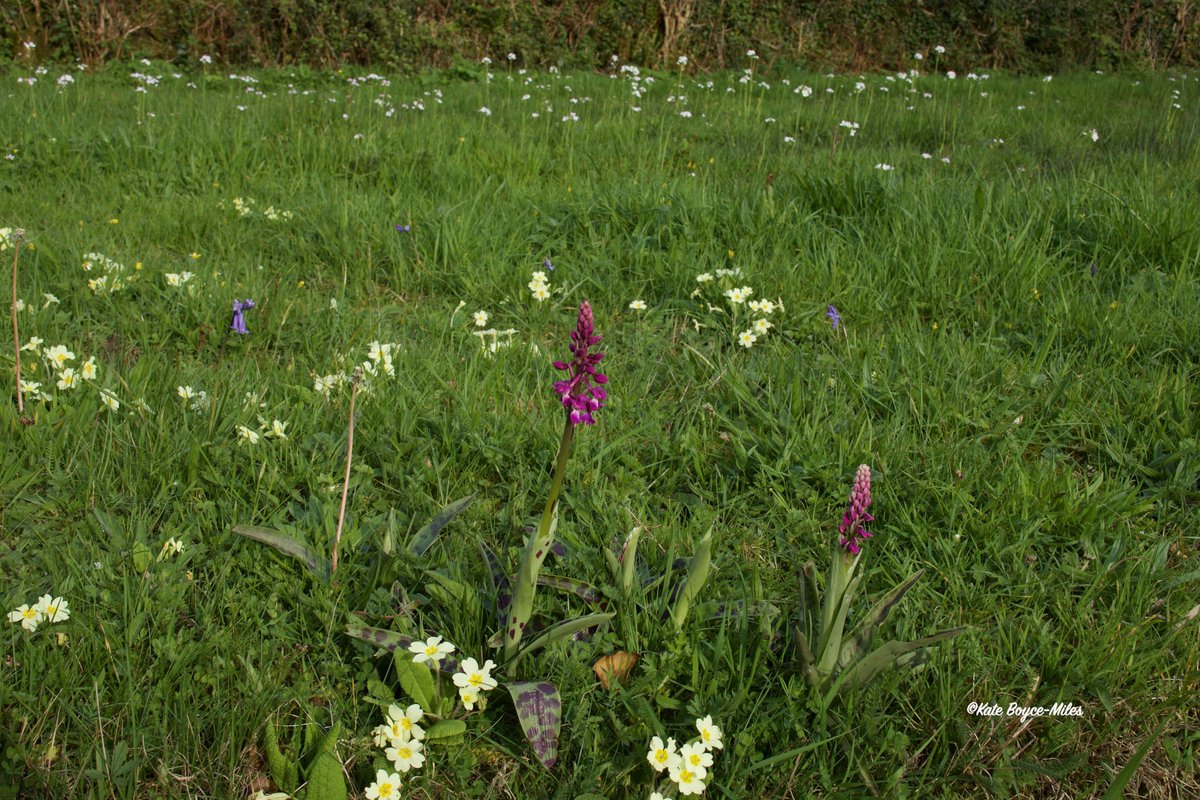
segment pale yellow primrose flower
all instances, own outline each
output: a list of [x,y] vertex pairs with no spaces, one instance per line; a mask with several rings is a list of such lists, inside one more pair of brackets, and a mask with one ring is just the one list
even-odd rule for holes
[[271,425],[271,429],[267,435],[280,439],[287,439],[285,432],[285,430],[288,424],[277,419],[274,419]]
[[79,377],[72,368],[66,366],[59,374],[57,385],[58,389],[63,390],[77,388]]
[[92,381],[97,377],[97,368],[95,364],[95,357],[91,356],[81,367],[80,377],[85,380]]
[[20,623],[24,629],[31,632],[35,631],[42,618],[37,609],[25,604],[18,607],[16,610],[9,613],[8,617],[11,622]]
[[671,768],[680,763],[681,757],[676,751],[676,741],[670,737],[665,745],[660,737],[654,736],[651,741],[647,759],[653,768],[658,772]]
[[110,411],[115,412],[119,410],[120,404],[119,400],[113,395],[102,390],[100,394],[103,402],[108,408]]
[[639,311],[644,310],[647,308],[645,301],[640,299],[635,300],[631,301],[628,307],[631,310]]
[[389,738],[405,741],[412,739],[420,740],[424,738],[426,732],[417,724],[423,717],[423,712],[419,704],[412,704],[402,711],[397,705],[391,704],[387,712],[387,725],[389,729]]
[[239,443],[248,442],[253,445],[258,443],[260,437],[258,433],[247,427],[240,424],[237,429],[240,439]]
[[426,759],[423,750],[423,744],[419,741],[414,739],[406,742],[394,742],[392,746],[385,750],[385,757],[392,762],[396,769],[402,772],[407,772],[412,769],[421,767]]
[[75,359],[75,354],[71,352],[63,345],[57,345],[46,351],[45,358],[53,363],[55,369],[59,369],[63,368],[66,362]]
[[738,343],[742,346],[748,349],[757,341],[757,335],[751,330],[747,330],[738,335]]
[[766,334],[771,327],[773,327],[771,322],[763,317],[755,321],[753,325],[754,331],[759,334]]
[[479,310],[473,314],[474,325],[481,328],[486,326],[489,319],[489,313],[483,310]]
[[366,788],[365,795],[368,800],[393,800],[400,797],[400,776],[396,773],[389,773],[385,770],[381,769],[376,772],[375,781]]
[[455,646],[448,642],[443,642],[441,636],[432,636],[424,642],[413,642],[408,649],[414,654],[413,663],[433,662],[437,663],[444,659],[446,655],[455,651]]
[[696,721],[696,727],[700,734],[702,744],[707,750],[718,749],[723,749],[722,733],[718,727],[713,724],[711,715]]
[[669,768],[669,776],[677,785],[681,795],[698,795],[704,792],[705,788],[703,777],[681,762]]
[[495,663],[488,659],[482,668],[474,658],[466,658],[460,664],[461,671],[453,675],[453,682],[457,688],[471,688],[481,691],[487,691],[497,687],[497,682],[490,674],[491,670],[495,668]]
[[33,335],[26,344],[21,347],[21,351],[30,351],[36,354],[41,354],[41,346],[44,340]]
[[702,780],[706,777],[708,768],[713,765],[713,756],[700,741],[696,743],[685,745],[680,748],[680,756],[684,765],[697,774],[698,778]]
[[475,704],[479,702],[480,694],[476,689],[469,687],[459,688],[459,694],[460,700],[466,710],[473,710]]
[[35,607],[35,611],[41,615],[49,623],[54,623],[64,621],[70,618],[70,614],[67,602],[61,597],[53,598],[49,593],[41,597]]

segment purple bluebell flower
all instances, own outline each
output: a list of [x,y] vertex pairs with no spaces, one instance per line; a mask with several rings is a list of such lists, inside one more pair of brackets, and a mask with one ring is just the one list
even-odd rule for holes
[[872,500],[870,496],[871,481],[870,468],[864,464],[858,468],[848,506],[838,529],[842,536],[840,544],[851,554],[858,555],[860,547],[855,538],[871,538],[873,534],[862,527],[863,523],[874,521],[873,516],[866,511]]
[[569,378],[555,383],[554,388],[561,396],[564,407],[568,410],[571,424],[595,424],[592,413],[602,407],[607,394],[602,385],[608,382],[607,376],[597,371],[596,366],[604,357],[604,353],[590,353],[588,349],[599,343],[602,337],[594,333],[594,322],[592,310],[588,301],[580,303],[576,329],[570,333],[571,342],[569,349],[573,357],[570,362],[554,361],[555,369],[569,371]]
[[401,233],[410,233],[411,229],[409,225],[399,224],[395,224],[395,230]]
[[833,330],[837,330],[840,323],[840,316],[837,310],[833,305],[828,305],[827,315],[831,321]]
[[244,315],[244,311],[252,308],[256,305],[252,299],[233,300],[233,314],[230,329],[236,333],[244,335],[248,333],[245,323]]
[[554,270],[554,266],[551,261],[552,260],[548,257],[544,259],[543,265],[547,270],[552,271]]

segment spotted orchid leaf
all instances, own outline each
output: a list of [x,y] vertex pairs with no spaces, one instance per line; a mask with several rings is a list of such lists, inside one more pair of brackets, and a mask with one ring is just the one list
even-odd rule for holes
[[531,639],[525,647],[521,649],[515,660],[559,640],[609,621],[615,616],[611,613],[599,613],[563,620],[552,625],[535,638]]
[[507,621],[507,615],[512,602],[512,594],[511,583],[497,556],[486,544],[481,542],[480,548],[490,573],[495,593],[495,610],[498,625],[503,632]]
[[[414,638],[383,629],[366,626],[346,626],[344,632],[349,636],[360,639],[391,652],[405,651],[414,642]],[[448,656],[438,662],[438,671],[444,674],[451,675],[458,671],[458,660]]]
[[537,581],[539,586],[556,589],[574,594],[589,603],[602,604],[603,600],[600,591],[590,584],[583,581],[567,577],[545,574],[538,574]]
[[303,562],[306,566],[320,577],[327,578],[330,573],[330,562],[326,558],[304,543],[293,537],[273,529],[251,526],[234,526],[233,532],[272,546],[281,552]]
[[559,735],[561,726],[561,698],[555,686],[546,682],[515,682],[505,684],[512,697],[522,729],[538,760],[548,769],[553,767],[557,760]]
[[452,519],[469,506],[475,497],[473,493],[449,504],[439,511],[432,520],[415,534],[408,544],[408,552],[415,557],[422,557],[435,542],[442,530]]

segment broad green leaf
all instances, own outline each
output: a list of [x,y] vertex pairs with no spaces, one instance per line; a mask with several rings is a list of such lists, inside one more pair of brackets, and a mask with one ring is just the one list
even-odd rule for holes
[[539,761],[549,770],[557,761],[557,748],[561,724],[561,701],[558,691],[552,684],[545,682],[517,682],[504,684],[511,694],[521,726]]
[[691,604],[699,594],[707,579],[711,564],[712,532],[711,527],[698,544],[688,569],[686,581],[681,595],[676,603],[673,615],[673,622],[676,629],[682,629]]
[[886,669],[898,663],[907,656],[913,653],[938,642],[958,635],[967,630],[966,626],[939,632],[930,636],[906,642],[892,641],[886,643],[843,672],[833,684],[831,691],[826,697],[826,706],[834,695],[866,685]]
[[514,661],[553,642],[558,641],[580,631],[605,623],[613,618],[614,613],[598,613],[560,621],[552,625],[528,643],[519,653]]
[[[819,672],[825,675],[830,675],[834,673],[841,650],[845,622],[855,593],[863,578],[862,574],[852,578],[841,596],[836,608],[832,626],[826,633],[825,639],[819,643],[818,663],[817,668]],[[828,596],[825,602],[832,602],[834,598]]]
[[261,542],[276,548],[281,552],[303,562],[306,566],[320,577],[328,578],[330,571],[330,563],[326,558],[304,543],[292,537],[272,529],[250,526],[234,526],[233,532]]
[[815,563],[810,559],[801,568],[799,584],[800,597],[799,612],[800,628],[810,640],[814,635],[820,632],[813,627],[819,624],[821,612],[820,607],[820,593],[816,578]]
[[454,517],[470,505],[474,498],[473,493],[449,504],[436,514],[432,521],[418,531],[409,543],[408,550],[411,555],[417,557],[423,556],[434,543],[442,530]]
[[918,571],[895,587],[877,602],[845,640],[841,648],[838,664],[843,669],[869,650],[874,630],[885,622],[892,609],[899,604],[907,593],[923,575],[924,569]]
[[318,748],[315,756],[307,769],[307,789],[306,800],[346,800],[348,793],[340,761],[337,756],[336,746],[341,727],[339,723],[335,723]]
[[392,652],[399,682],[405,693],[427,713],[436,713],[435,700],[435,689],[433,673],[425,663],[414,663],[412,653],[406,650],[397,649]]
[[445,719],[435,724],[431,727],[425,729],[425,736],[427,740],[432,740],[460,736],[466,731],[466,724],[463,720],[453,719]]
[[623,597],[632,597],[635,588],[636,568],[636,555],[640,537],[641,527],[635,527],[629,534],[624,545],[621,557],[621,591]]

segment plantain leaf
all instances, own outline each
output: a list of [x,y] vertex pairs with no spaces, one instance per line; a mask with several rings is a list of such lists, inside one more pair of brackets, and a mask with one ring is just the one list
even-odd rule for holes
[[346,800],[348,793],[340,761],[337,756],[336,747],[337,739],[341,729],[340,723],[336,723],[324,738],[307,770],[307,800]]
[[[383,629],[366,626],[346,626],[345,633],[352,637],[361,639],[394,653],[400,651],[407,651],[414,638]],[[438,662],[438,671],[448,675],[458,671],[458,661],[451,657],[447,657]]]
[[834,694],[839,695],[848,690],[866,685],[884,670],[898,663],[902,665],[912,663],[916,652],[935,643],[958,635],[967,630],[967,626],[942,631],[927,637],[906,642],[890,641],[880,647],[839,675],[826,699],[827,705]]
[[699,594],[707,579],[711,564],[712,532],[711,527],[698,544],[688,569],[686,581],[681,595],[677,600],[673,614],[673,623],[677,629],[682,629],[691,604]]
[[603,603],[601,593],[593,586],[583,581],[571,578],[540,573],[537,577],[537,585],[552,588],[571,593],[590,603]]
[[511,694],[521,726],[539,761],[549,770],[557,762],[557,749],[561,723],[561,699],[555,686],[546,682],[516,682],[504,684]]
[[393,651],[393,657],[398,679],[402,688],[412,701],[418,704],[427,714],[436,713],[435,700],[435,689],[433,673],[425,663],[414,663],[413,654],[407,650],[398,649]]
[[234,526],[233,532],[272,546],[281,552],[303,562],[311,570],[319,576],[328,579],[330,572],[330,564],[328,560],[304,543],[288,535],[272,529],[250,526]]
[[140,573],[144,573],[147,570],[151,560],[151,553],[149,547],[144,543],[139,541],[134,543],[131,549],[131,553],[135,570]]
[[435,542],[443,528],[458,514],[471,504],[474,498],[473,494],[459,499],[447,505],[437,513],[431,522],[419,530],[408,544],[408,552],[415,557],[422,557]]
[[894,588],[878,601],[845,640],[842,645],[838,662],[839,668],[844,669],[868,651],[875,628],[885,622],[892,609],[898,605],[923,574],[924,569],[918,571]]
[[577,632],[599,625],[612,619],[614,615],[613,613],[597,613],[564,620],[552,625],[528,643],[518,654],[512,663],[528,654],[556,641],[560,640]]
[[293,759],[289,758],[283,754],[279,746],[277,728],[273,719],[268,719],[264,736],[268,771],[275,786],[284,791],[290,793],[294,792],[299,784],[299,764]]

